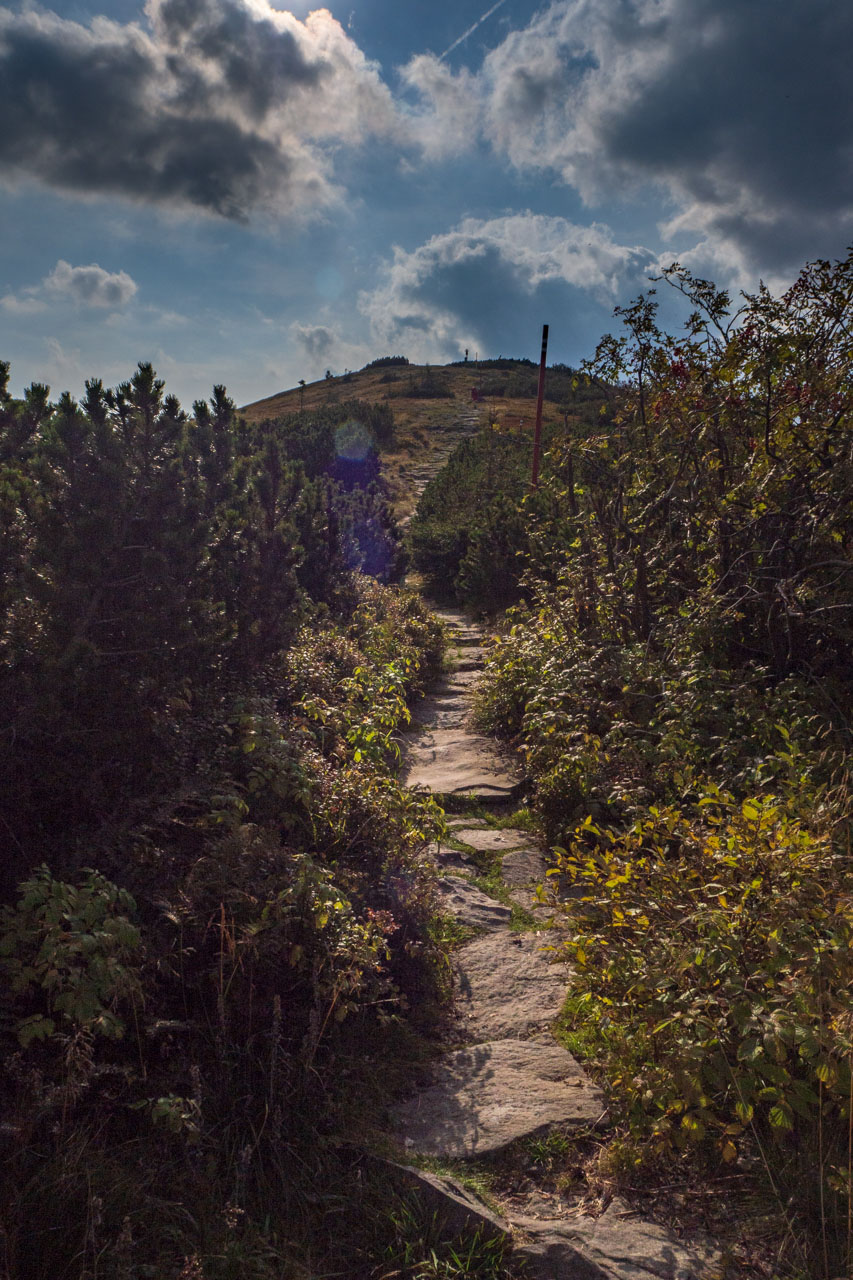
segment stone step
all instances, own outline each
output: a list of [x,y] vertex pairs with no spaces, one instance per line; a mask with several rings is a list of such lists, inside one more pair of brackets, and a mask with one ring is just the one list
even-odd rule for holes
[[511,1212],[501,1218],[456,1179],[372,1155],[369,1160],[398,1192],[411,1197],[433,1216],[447,1238],[479,1233],[487,1240],[502,1240],[529,1280],[718,1280],[722,1273],[721,1253],[704,1236],[685,1241],[636,1211],[620,1198],[613,1198],[604,1211],[595,1217],[578,1213],[561,1217],[542,1217]]
[[433,862],[440,872],[445,875],[459,874],[475,876],[479,873],[479,868],[476,862],[470,856],[453,849],[444,848],[436,844],[432,844],[426,847],[424,854],[425,859]]
[[527,1242],[516,1246],[511,1256],[525,1263],[524,1274],[532,1280],[711,1280],[720,1276],[721,1255],[705,1238],[682,1242],[667,1229],[633,1212],[624,1201],[615,1198],[600,1217],[577,1217],[545,1220],[522,1217],[512,1217],[512,1225],[527,1235]]
[[471,710],[471,684],[465,672],[466,679],[461,681],[452,679],[450,674],[443,676],[426,696],[413,708],[415,719],[429,726],[431,713],[447,709],[455,709],[469,715]]
[[454,838],[478,850],[488,852],[510,850],[529,845],[530,841],[529,834],[518,829],[504,828],[486,828],[457,826],[454,830]]
[[563,1007],[568,984],[565,965],[551,963],[551,953],[542,949],[551,942],[548,934],[518,933],[505,929],[490,933],[463,946],[454,956],[454,970],[457,978],[455,996],[456,1023],[460,1038],[469,1042],[516,1037],[523,1038],[547,1028]]
[[498,755],[495,743],[490,739],[466,732],[459,727],[429,729],[416,737],[404,735],[403,766],[401,780],[404,786],[425,788],[437,797],[464,796],[479,801],[492,802],[512,799],[523,787],[523,779],[513,759]]
[[417,1168],[374,1156],[371,1161],[387,1176],[397,1189],[413,1196],[422,1208],[434,1215],[446,1238],[479,1231],[486,1240],[503,1239],[507,1245],[512,1240],[509,1222],[497,1216],[470,1191],[453,1178],[438,1175]]
[[471,633],[482,634],[482,628],[474,621],[470,615],[463,611],[447,607],[439,607],[431,606],[432,611],[449,630],[451,634],[464,634]]
[[511,908],[491,897],[469,882],[454,876],[445,876],[439,881],[438,888],[443,908],[461,924],[476,928],[493,929],[505,929],[510,922],[512,913]]
[[466,695],[469,707],[471,704],[470,699],[481,673],[478,669],[474,671],[449,671],[437,680],[431,691],[436,695],[461,694]]
[[473,671],[482,672],[484,668],[484,651],[478,648],[465,651],[463,655],[454,661],[453,666],[453,670],[459,672]]
[[440,701],[436,700],[430,710],[428,718],[420,719],[421,709],[415,722],[429,728],[447,728],[462,729],[466,724],[470,716],[470,705],[467,700],[450,698]]
[[529,846],[506,853],[502,859],[502,878],[510,887],[523,887],[531,884],[546,882],[547,860],[541,850]]
[[516,1140],[544,1133],[556,1125],[595,1125],[602,1117],[603,1103],[599,1090],[591,1085],[572,1056],[552,1041],[499,1040],[450,1052],[436,1066],[433,1082],[391,1111],[396,1131],[406,1150],[420,1155],[453,1158],[474,1158],[502,1150]]

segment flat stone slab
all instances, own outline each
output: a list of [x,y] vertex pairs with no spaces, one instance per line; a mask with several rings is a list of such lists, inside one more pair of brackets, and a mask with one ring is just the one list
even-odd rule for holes
[[408,740],[404,754],[403,786],[422,787],[437,795],[466,795],[487,800],[510,799],[521,784],[520,772],[497,754],[495,744],[489,739],[454,728],[435,728]]
[[485,656],[485,651],[479,647],[466,648],[454,661],[453,668],[454,672],[483,671]]
[[466,671],[448,671],[432,686],[433,693],[438,694],[457,693],[462,692],[470,695],[482,672],[478,669]]
[[[531,847],[515,849],[502,857],[502,877],[507,884],[513,887],[519,887],[544,881],[548,867],[547,859],[541,850]],[[458,839],[465,839],[460,833]]]
[[441,605],[442,606],[430,606],[435,614],[444,622],[449,625],[468,627],[472,625],[471,615],[463,610]]
[[591,1125],[599,1119],[603,1110],[602,1095],[587,1079],[572,1056],[553,1042],[502,1040],[459,1050],[446,1055],[437,1066],[435,1082],[393,1110],[395,1127],[407,1149],[422,1155],[471,1158],[500,1150],[519,1138],[546,1132],[555,1125]]
[[464,946],[453,956],[457,980],[455,1006],[460,1030],[465,1039],[472,1042],[528,1036],[548,1026],[562,1009],[568,985],[566,967],[549,963],[550,952],[542,952],[547,939],[531,933],[513,933],[509,929],[491,933]]
[[459,873],[472,876],[479,874],[480,869],[472,857],[456,850],[433,844],[427,847],[425,856],[433,861],[441,873],[446,874]]
[[460,923],[473,927],[490,929],[503,928],[508,925],[512,914],[511,908],[489,896],[475,886],[464,880],[454,877],[447,877],[440,880],[438,886],[444,910],[455,917]]
[[484,636],[484,628],[470,618],[460,613],[439,609],[434,611],[448,629],[450,641],[457,641],[460,637],[473,638],[479,642]]
[[431,727],[452,727],[461,728],[466,722],[471,712],[471,699],[464,691],[445,695],[428,697],[415,707],[413,714],[416,721],[423,725]]
[[465,706],[470,712],[471,704],[470,688],[451,685],[447,677],[443,677],[431,687],[431,690],[414,709],[420,721],[426,721],[431,707],[444,708],[448,703],[452,703],[459,707]]
[[470,827],[460,827],[454,830],[454,837],[475,849],[488,852],[515,849],[529,843],[530,838],[528,834],[519,830]]
[[526,1261],[525,1275],[534,1280],[709,1280],[720,1275],[720,1255],[706,1240],[683,1242],[658,1224],[634,1214],[624,1202],[614,1199],[604,1214],[595,1219],[585,1217],[551,1220],[515,1217],[512,1224],[530,1234],[531,1241],[514,1248],[512,1257]]

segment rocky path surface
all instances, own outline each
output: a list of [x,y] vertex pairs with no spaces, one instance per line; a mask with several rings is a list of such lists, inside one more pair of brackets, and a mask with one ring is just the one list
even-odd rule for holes
[[426,433],[423,448],[405,456],[383,456],[381,463],[395,498],[394,504],[400,528],[404,529],[408,526],[418,501],[426,486],[438,473],[461,441],[477,432],[484,420],[483,411],[478,407],[466,406],[460,408],[456,401],[437,412],[433,402],[427,401],[423,411],[423,423],[421,430]]
[[405,529],[410,520],[421,494],[442,468],[457,445],[469,435],[475,435],[483,423],[483,413],[477,408],[460,408],[453,404],[453,410],[441,414],[441,427],[431,421],[429,429],[435,443],[428,456],[407,458],[398,464],[396,471],[397,488],[407,495],[407,505],[410,509],[398,517],[401,529]]
[[[544,856],[526,830],[504,826],[499,829],[464,814],[499,804],[510,810],[523,785],[518,761],[470,727],[472,691],[483,662],[484,633],[461,614],[442,613],[454,636],[455,663],[422,704],[404,751],[405,785],[429,790],[446,806],[454,847],[429,846],[425,855],[435,862],[446,910],[478,935],[455,952],[455,1020],[449,1042],[427,1080],[392,1112],[396,1140],[409,1157],[479,1162],[555,1130],[566,1135],[596,1132],[608,1123],[603,1098],[573,1056],[557,1043],[548,1029],[564,1003],[569,977],[565,965],[552,963],[553,952],[545,949],[553,934],[540,929],[513,930],[512,907],[473,884],[485,854],[500,858],[503,882],[530,919],[543,926],[551,912],[533,897],[546,869]],[[615,1198],[596,1216],[584,1216],[578,1203],[538,1194],[535,1186],[514,1197],[505,1217],[498,1218],[453,1179],[399,1166],[399,1178],[445,1217],[452,1232],[466,1221],[513,1238],[512,1259],[531,1280],[706,1280],[720,1274],[715,1253],[706,1241],[683,1242]]]

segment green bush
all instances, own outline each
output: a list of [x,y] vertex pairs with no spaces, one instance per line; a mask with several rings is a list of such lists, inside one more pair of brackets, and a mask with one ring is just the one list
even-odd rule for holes
[[371,1073],[370,1050],[384,1058],[406,1008],[428,1021],[445,991],[447,970],[435,939],[433,888],[416,852],[444,829],[439,808],[402,790],[395,776],[398,732],[443,652],[443,629],[418,600],[374,580],[394,574],[400,545],[382,488],[375,483],[376,450],[361,426],[389,434],[390,410],[343,406],[318,420],[246,427],[221,387],[189,417],[145,364],[130,382],[109,392],[93,381],[81,406],[36,387],[16,402],[0,376],[0,705],[6,729],[0,744],[0,798],[8,835],[0,925],[0,1093],[4,1109],[3,1233],[6,1268],[42,1280],[182,1274],[278,1276],[291,1273],[323,1238],[308,1209],[336,1175],[329,1134],[346,1132]]
[[528,478],[530,441],[488,429],[458,445],[443,469],[425,488],[407,532],[412,562],[440,592],[467,600],[477,607],[494,611],[504,607],[517,598],[520,567],[517,553],[526,547],[525,525],[516,508]]
[[726,1161],[736,1159],[739,1138],[755,1123],[763,1136],[823,1122],[830,1134],[846,1115],[851,1078],[848,1024],[853,1008],[849,992],[853,969],[853,913],[850,908],[851,868],[826,831],[811,832],[775,797],[764,795],[736,803],[731,796],[711,790],[697,800],[693,816],[676,807],[653,808],[626,833],[598,828],[588,819],[559,858],[559,870],[572,884],[574,933],[567,945],[576,966],[576,989],[589,995],[588,1016],[581,1002],[578,1016],[605,1017],[628,1039],[638,1036],[654,1047],[652,1057],[629,1078],[619,1078],[617,1093],[632,1119],[664,1147],[714,1140]]
[[111,1039],[121,1038],[125,1026],[117,1011],[120,1004],[141,996],[138,952],[141,940],[139,931],[128,916],[136,910],[132,897],[94,870],[84,871],[80,887],[58,881],[45,865],[21,886],[17,906],[0,908],[0,973],[7,985],[4,992],[5,1013],[22,1048],[61,1032],[82,1032]]
[[850,487],[853,476],[850,322],[852,255],[840,263],[814,262],[781,299],[763,289],[732,314],[728,297],[674,265],[665,275],[694,307],[681,336],[661,333],[650,297],[619,310],[625,332],[602,340],[589,372],[609,399],[601,430],[553,442],[540,493],[519,506],[530,518],[519,604],[490,656],[477,710],[483,728],[515,738],[526,755],[534,808],[557,855],[577,976],[569,1007],[569,1041],[597,1063],[638,1157],[739,1163],[739,1174],[774,1197],[785,1259],[821,1277],[849,1269],[851,1065],[851,876],[849,804],[850,669],[843,661],[853,626]]
[[98,1256],[101,1275],[120,1279],[132,1259],[140,1274],[177,1274],[188,1257],[213,1275],[256,1274],[264,1280],[298,1267],[300,1252],[330,1247],[306,1210],[339,1174],[329,1138],[347,1132],[367,1088],[381,1105],[370,1048],[381,1057],[384,1074],[403,1012],[429,1023],[446,991],[446,966],[434,936],[435,893],[417,853],[444,830],[438,807],[401,789],[394,775],[396,728],[406,723],[407,704],[442,659],[442,628],[416,598],[355,575],[350,581],[348,613],[299,634],[256,689],[247,688],[220,712],[204,766],[156,811],[144,810],[120,851],[101,853],[134,888],[135,902],[98,872],[85,873],[78,888],[40,871],[1,920],[0,967],[7,986],[0,1024],[4,1053],[0,1081],[9,1136],[3,1199],[7,1254],[14,1261],[27,1248],[35,1277],[79,1276],[68,1260]]

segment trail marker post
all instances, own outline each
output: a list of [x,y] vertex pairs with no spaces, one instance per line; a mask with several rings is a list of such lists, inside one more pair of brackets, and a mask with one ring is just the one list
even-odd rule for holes
[[543,325],[541,354],[539,372],[536,415],[534,433],[534,443],[531,482],[531,488],[536,489],[538,485],[541,444],[541,432],[543,405],[545,373],[549,326]]

